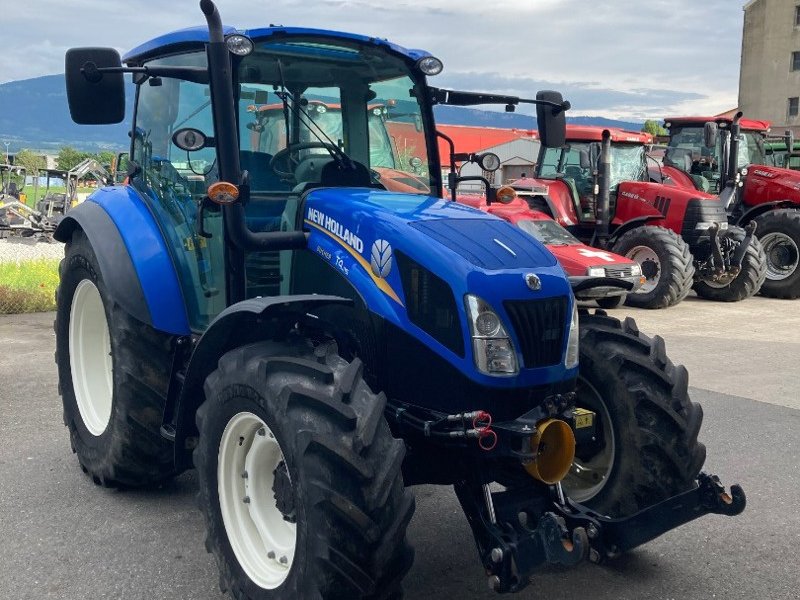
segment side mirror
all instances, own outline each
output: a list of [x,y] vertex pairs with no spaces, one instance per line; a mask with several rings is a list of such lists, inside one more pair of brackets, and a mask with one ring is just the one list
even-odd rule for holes
[[125,92],[122,72],[104,72],[99,69],[108,68],[121,68],[120,54],[114,48],[74,48],[67,51],[65,59],[65,75],[69,109],[73,121],[78,124],[113,124],[122,122],[125,115]]
[[591,159],[589,153],[588,149],[582,149],[579,151],[579,155],[580,167],[583,169],[591,169],[592,165]]
[[715,148],[717,143],[718,135],[718,127],[717,123],[713,122],[706,122],[704,126],[704,146],[707,148]]
[[558,104],[559,108],[547,105],[537,104],[536,108],[539,133],[542,145],[547,148],[560,148],[565,144],[566,138],[566,120],[565,113],[567,107],[563,106],[564,102],[562,96],[559,92],[546,90],[537,92],[536,96],[536,100],[542,100]]

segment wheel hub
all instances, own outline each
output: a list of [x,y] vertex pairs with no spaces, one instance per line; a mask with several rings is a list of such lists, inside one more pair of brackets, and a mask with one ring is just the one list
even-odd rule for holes
[[634,293],[645,294],[653,291],[659,281],[661,273],[661,264],[658,256],[654,250],[647,246],[636,246],[629,251],[626,256],[640,264],[645,281],[641,287]]
[[296,523],[295,502],[287,465],[282,460],[273,473],[274,479],[273,488],[274,496],[278,510],[282,513],[284,520],[290,523]]
[[797,269],[800,262],[800,251],[794,240],[790,237],[781,233],[769,233],[759,238],[765,250],[767,266],[767,278],[773,280],[782,280],[790,276]]

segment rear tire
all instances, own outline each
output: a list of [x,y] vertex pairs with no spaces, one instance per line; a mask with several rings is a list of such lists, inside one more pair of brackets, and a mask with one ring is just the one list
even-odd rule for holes
[[[757,238],[753,237],[751,243],[746,250],[741,265],[741,271],[734,280],[727,285],[719,287],[704,281],[699,281],[694,284],[693,288],[700,297],[710,300],[726,302],[737,302],[754,296],[761,288],[767,274],[767,266],[765,254],[761,244]],[[726,235],[733,236],[740,244],[744,239],[746,235],[744,230],[738,227],[730,227]]]
[[792,299],[800,297],[800,211],[793,209],[781,209],[767,212],[756,219],[757,226],[756,233],[761,241],[766,256],[767,266],[766,278],[760,290],[761,295],[775,298]]
[[174,474],[173,446],[160,433],[170,373],[172,336],[157,331],[133,318],[110,298],[91,244],[82,230],[77,229],[65,248],[65,256],[60,265],[60,282],[56,293],[57,311],[55,323],[59,391],[62,397],[65,425],[69,428],[71,444],[83,470],[99,485],[137,487],[160,483]]
[[638,261],[646,280],[641,289],[626,296],[626,305],[634,307],[652,309],[665,308],[677,304],[687,296],[691,289],[694,273],[691,253],[685,241],[671,230],[657,226],[640,226],[624,234],[614,243],[613,252]]
[[[594,315],[582,310],[580,317],[580,363],[577,406],[595,411],[599,448],[577,448],[576,462],[562,484],[570,497],[600,513],[614,517],[626,516],[693,487],[705,459],[705,447],[697,441],[703,414],[700,405],[691,402],[688,393],[688,375],[684,366],[676,366],[667,358],[663,339],[657,336],[652,339],[640,333],[630,316],[622,322],[598,310]],[[577,466],[586,468],[581,477],[576,476]]]
[[[414,496],[404,487],[401,472],[405,448],[402,441],[394,439],[383,416],[386,396],[372,393],[362,377],[361,361],[346,362],[334,352],[314,351],[301,340],[291,345],[266,342],[241,347],[226,353],[205,383],[205,401],[196,414],[200,437],[194,456],[199,478],[199,503],[207,524],[206,549],[214,554],[220,570],[220,587],[238,600],[401,598],[401,580],[412,564],[413,554],[404,534],[414,510]],[[272,462],[264,466],[261,453],[251,456],[261,445],[256,428],[242,429],[239,437],[224,433],[245,418],[262,423],[282,452],[280,462],[270,476]],[[286,535],[279,514],[295,521],[294,534]],[[226,466],[238,462],[249,467],[246,475]],[[284,541],[281,552],[273,551],[277,539]],[[255,495],[260,480],[268,492]],[[281,464],[285,470],[280,488],[277,483]],[[270,525],[257,529],[260,522]]]

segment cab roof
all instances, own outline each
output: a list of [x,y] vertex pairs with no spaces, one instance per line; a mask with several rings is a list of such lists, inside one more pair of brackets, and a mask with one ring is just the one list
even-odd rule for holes
[[643,144],[648,144],[654,142],[651,133],[631,131],[619,128],[594,126],[574,125],[568,124],[566,128],[566,141],[602,141],[602,131],[607,130],[611,133],[611,142],[627,142]]
[[[225,35],[236,33],[244,34],[257,42],[268,38],[287,37],[319,37],[351,41],[385,47],[414,61],[432,54],[424,50],[408,49],[392,43],[385,39],[331,30],[278,26],[262,28],[238,29],[226,25],[223,29]],[[125,64],[138,64],[149,59],[172,53],[202,48],[209,40],[208,30],[206,26],[197,26],[174,31],[154,38],[128,51],[122,59]]]
[[[715,122],[718,124],[723,124],[730,126],[732,122],[732,118],[723,116],[684,116],[682,117],[669,117],[664,119],[665,125],[673,124],[681,126],[686,126],[695,125],[702,126],[707,122]],[[747,119],[742,118],[740,122],[741,129],[768,132],[771,127],[771,121]]]

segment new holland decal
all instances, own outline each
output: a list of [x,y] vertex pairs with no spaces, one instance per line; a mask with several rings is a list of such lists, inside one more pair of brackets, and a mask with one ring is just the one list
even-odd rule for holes
[[[360,237],[333,218],[317,209],[309,208],[306,214],[305,223],[323,233],[335,241],[357,261],[379,289],[397,303],[403,306],[401,299],[386,279],[392,270],[393,256],[391,245],[385,240],[376,240],[372,245],[370,262],[363,256],[364,242]],[[334,256],[319,246],[317,252],[346,275],[351,271],[343,265],[342,259]]]

